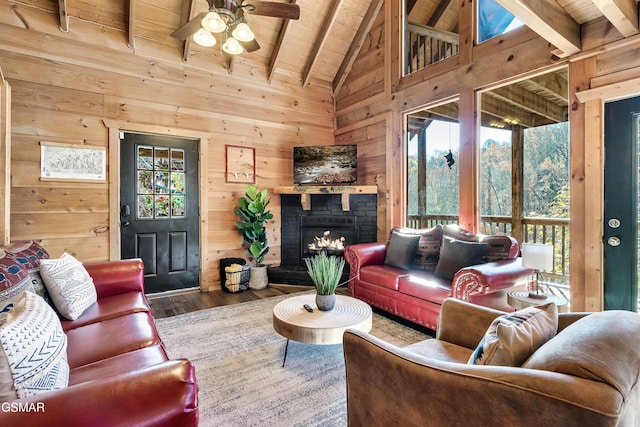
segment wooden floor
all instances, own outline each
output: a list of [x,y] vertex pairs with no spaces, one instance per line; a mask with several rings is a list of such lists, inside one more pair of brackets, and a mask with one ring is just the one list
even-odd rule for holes
[[[233,293],[224,292],[221,290],[217,290],[206,292],[202,292],[195,290],[166,294],[149,295],[147,296],[155,318],[164,318],[199,310],[215,307],[251,301],[278,296],[313,290],[314,288],[310,286],[302,286],[283,284],[269,284],[265,289],[257,290],[249,289],[245,291]],[[347,288],[339,288],[338,293],[347,293]]]

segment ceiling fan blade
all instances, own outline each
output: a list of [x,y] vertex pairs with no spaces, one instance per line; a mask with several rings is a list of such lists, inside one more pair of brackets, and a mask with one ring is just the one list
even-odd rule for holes
[[201,22],[203,18],[208,12],[202,12],[193,18],[184,25],[172,33],[171,36],[177,39],[181,40],[185,40],[196,32],[201,28]]
[[300,8],[298,4],[269,2],[265,1],[254,1],[252,0],[242,4],[243,9],[244,7],[245,12],[256,15],[260,15],[280,18],[297,20],[300,16]]
[[248,52],[253,52],[261,48],[258,42],[254,39],[248,42],[240,42],[244,49]]

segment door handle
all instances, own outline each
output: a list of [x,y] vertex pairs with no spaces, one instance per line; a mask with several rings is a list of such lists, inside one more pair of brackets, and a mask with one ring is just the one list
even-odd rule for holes
[[128,227],[131,223],[129,221],[125,220],[126,221],[122,221],[121,224],[122,227]]
[[607,242],[610,246],[615,247],[619,246],[621,244],[621,240],[619,237],[613,236],[608,238]]

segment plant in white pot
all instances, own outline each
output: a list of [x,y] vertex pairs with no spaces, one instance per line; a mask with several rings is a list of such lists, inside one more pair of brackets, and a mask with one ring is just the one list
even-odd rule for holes
[[245,195],[239,198],[238,203],[239,207],[235,208],[234,213],[241,219],[236,222],[237,227],[241,231],[245,245],[252,256],[255,259],[256,265],[251,267],[251,271],[249,287],[253,289],[261,289],[267,286],[268,280],[266,267],[263,263],[265,257],[269,251],[269,246],[267,238],[265,222],[272,219],[273,216],[267,208],[271,199],[267,197],[267,190],[258,191],[255,185],[250,184],[246,186]]
[[316,289],[316,304],[319,310],[329,311],[334,308],[336,299],[335,292],[340,283],[345,263],[344,259],[334,255],[328,256],[326,251],[322,251],[313,257],[305,258],[304,260],[307,267],[307,270]]

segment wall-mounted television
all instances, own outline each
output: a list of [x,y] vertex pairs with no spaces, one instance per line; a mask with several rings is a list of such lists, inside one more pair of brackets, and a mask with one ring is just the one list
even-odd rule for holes
[[294,147],[294,158],[293,165],[294,179],[293,177],[294,184],[307,185],[322,185],[355,183],[357,179],[357,145],[335,145],[313,146],[304,146]]

